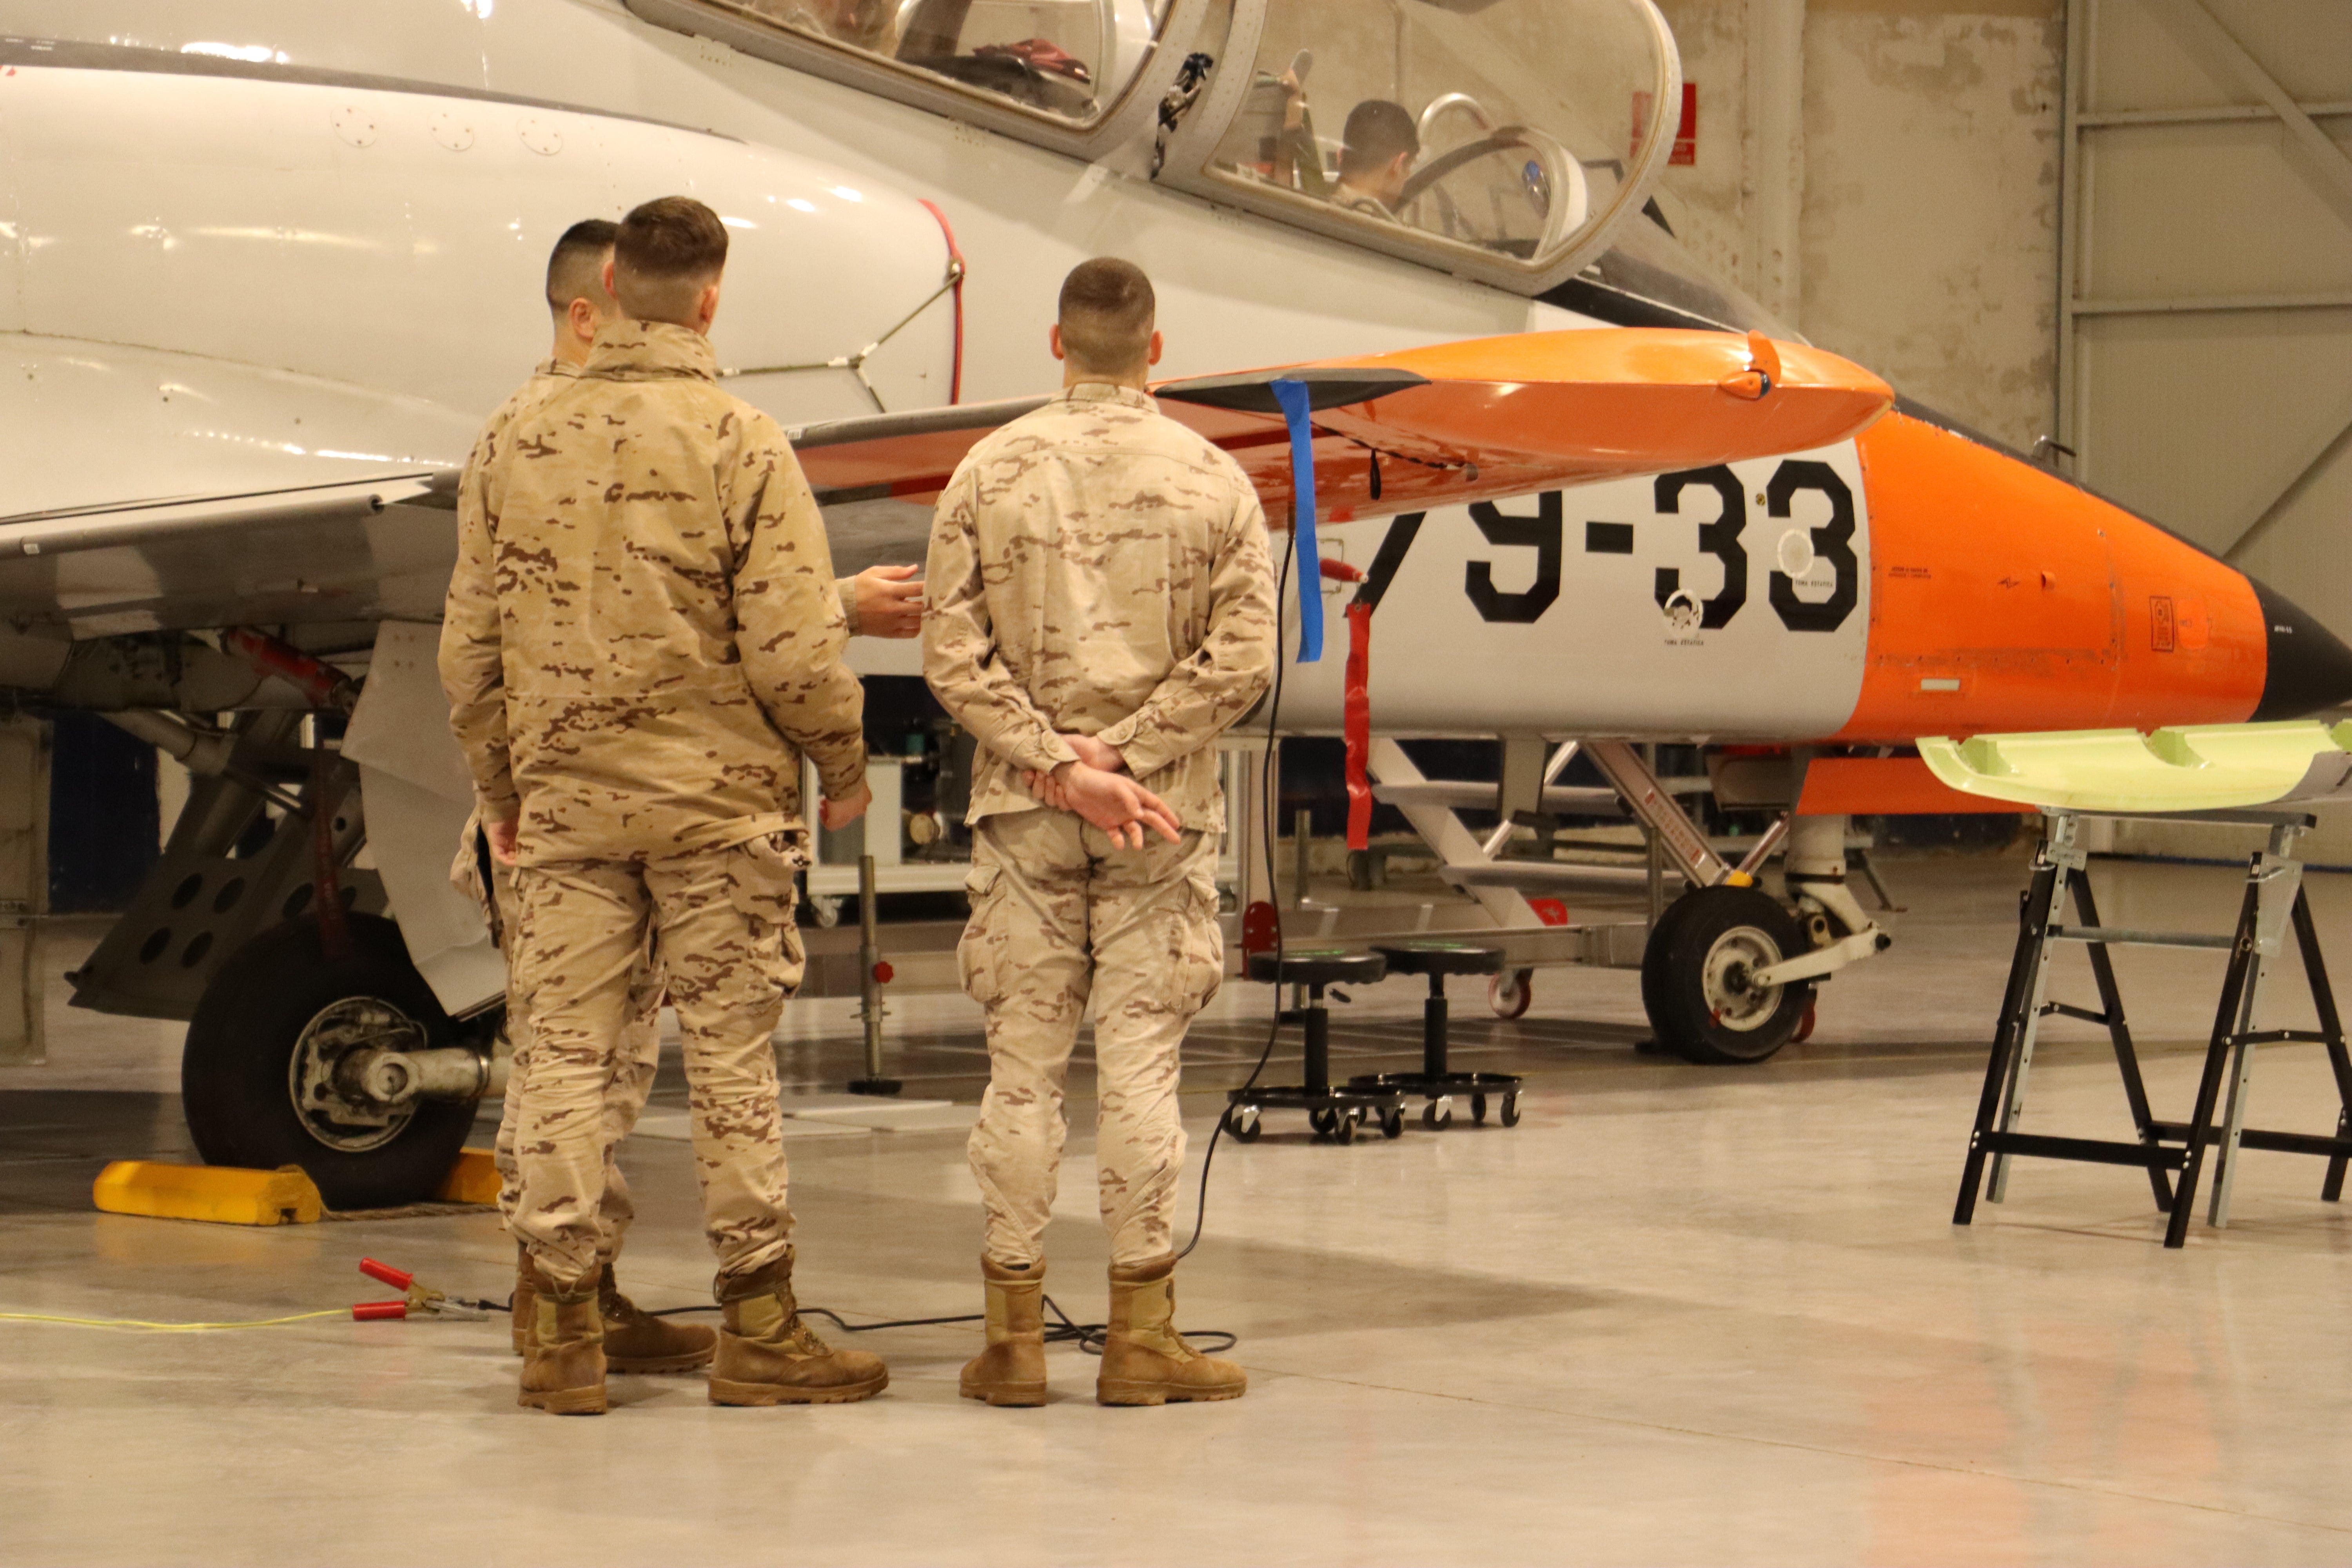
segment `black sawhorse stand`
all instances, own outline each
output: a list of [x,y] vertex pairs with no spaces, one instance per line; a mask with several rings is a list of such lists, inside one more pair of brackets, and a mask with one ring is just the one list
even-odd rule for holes
[[1325,988],[1339,984],[1374,984],[1385,976],[1386,961],[1377,952],[1295,950],[1281,953],[1261,952],[1248,955],[1244,972],[1252,981],[1299,986],[1307,993],[1300,1005],[1279,1012],[1278,1023],[1300,1025],[1304,1039],[1304,1081],[1301,1085],[1231,1089],[1223,1121],[1226,1131],[1241,1142],[1253,1142],[1261,1135],[1260,1113],[1266,1109],[1304,1110],[1318,1140],[1351,1143],[1360,1124],[1374,1117],[1385,1137],[1399,1137],[1403,1130],[1403,1095],[1393,1089],[1370,1089],[1331,1084],[1329,1072],[1328,1011],[1324,1000]]
[[1501,1122],[1506,1127],[1517,1124],[1521,1078],[1507,1074],[1453,1071],[1449,1063],[1449,1017],[1444,985],[1447,975],[1492,975],[1501,973],[1504,956],[1498,949],[1448,943],[1427,942],[1381,946],[1374,949],[1386,962],[1388,973],[1423,974],[1428,977],[1430,991],[1424,1005],[1423,1068],[1417,1072],[1360,1075],[1349,1079],[1350,1089],[1391,1091],[1425,1099],[1423,1124],[1433,1131],[1451,1124],[1453,1096],[1470,1096],[1473,1123],[1485,1123],[1489,1095],[1498,1099]]
[[[2003,1201],[2010,1159],[2017,1155],[2142,1167],[2160,1211],[2168,1213],[2165,1247],[2183,1247],[2208,1146],[2218,1149],[2208,1224],[2223,1226],[2241,1148],[2312,1154],[2327,1159],[2322,1200],[2338,1201],[2352,1150],[2352,1065],[2293,844],[2315,820],[2296,811],[2200,813],[2180,820],[2264,826],[2272,829],[2269,848],[2251,858],[2236,930],[2227,937],[2133,930],[2101,926],[2087,878],[2079,826],[2086,813],[2052,811],[2022,904],[2019,938],[1968,1153],[1953,1223],[1970,1224],[1980,1189],[1990,1202]],[[2187,1123],[2155,1120],[2151,1112],[2108,950],[2121,944],[2226,950],[2230,957],[2192,1114]],[[2102,1025],[2108,1029],[2137,1136],[2137,1142],[2027,1134],[2017,1131],[2040,1018],[2053,1013]],[[2333,1137],[2247,1129],[2243,1124],[2255,1047],[2287,1041],[2326,1046],[2340,1099],[2337,1129]],[[2318,1031],[2252,1028],[2255,999],[2270,960],[2279,955],[2292,928],[2321,1026]],[[2044,1000],[2050,949],[2060,940],[2084,942],[2102,1004],[2098,1012]],[[2230,1078],[2226,1112],[2216,1125],[2225,1073]],[[2070,893],[2080,924],[2063,922]]]

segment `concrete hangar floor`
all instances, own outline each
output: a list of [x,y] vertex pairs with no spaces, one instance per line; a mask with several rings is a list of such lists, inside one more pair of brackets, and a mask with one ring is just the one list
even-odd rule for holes
[[[893,1366],[887,1394],[852,1407],[715,1409],[695,1378],[616,1378],[610,1416],[564,1422],[517,1409],[503,1323],[316,1321],[255,1331],[163,1335],[0,1321],[0,1563],[2339,1563],[2350,1559],[2352,1212],[2317,1201],[2318,1161],[2248,1155],[2229,1225],[2169,1253],[2137,1173],[2030,1162],[1969,1229],[1948,1220],[2025,870],[2018,857],[1894,860],[1900,942],[1824,993],[1818,1035],[1760,1068],[1701,1068],[1644,1057],[1633,974],[1548,971],[1528,1019],[1504,1025],[1465,996],[1456,1039],[1461,1065],[1530,1074],[1523,1122],[1316,1145],[1296,1116],[1217,1152],[1207,1237],[1181,1271],[1181,1322],[1235,1331],[1253,1387],[1241,1402],[1143,1411],[1097,1408],[1087,1357],[1057,1349],[1048,1408],[992,1411],[955,1395],[973,1328],[892,1329],[860,1337]],[[390,1260],[457,1294],[503,1296],[513,1256],[494,1218],[478,1214],[248,1229],[95,1214],[89,1184],[109,1157],[188,1157],[174,1096],[176,1030],[56,1011],[50,1067],[0,1074],[0,1311],[225,1321],[331,1308],[387,1293],[354,1271],[362,1255]],[[973,1311],[977,1215],[959,1130],[969,1110],[896,1131],[813,1127],[790,1143],[806,1300],[862,1322]],[[709,1300],[676,1060],[625,1160],[640,1200],[622,1279],[651,1308]],[[2119,954],[2159,1114],[2183,1115],[2220,975],[2214,954]],[[2111,1058],[2092,1029],[2057,1019],[2036,1067],[2032,1127],[2110,1136],[2128,1127]],[[899,1001],[892,1058],[912,1093],[969,1104],[984,1080],[975,1011],[948,996]],[[2098,861],[2098,895],[2110,921],[2221,928],[2236,906],[2234,872]],[[1241,1082],[1263,1039],[1267,992],[1234,982],[1195,1033],[1186,1087],[1195,1172],[1224,1086]],[[1048,1289],[1075,1316],[1099,1318],[1103,1293],[1083,1071]],[[1370,989],[1338,1020],[1339,1065],[1359,1071],[1412,1059],[1419,1004],[1410,979]],[[2262,1122],[2323,1132],[2334,1120],[2319,1047],[2266,1048],[2252,1092]],[[778,1046],[789,1083],[835,1089],[860,1060],[845,1003],[796,1005]],[[2312,879],[2324,932],[2352,931],[2352,876]],[[2089,1001],[2080,955],[2065,960],[2056,994]],[[2298,1026],[2291,967],[2272,1024]]]

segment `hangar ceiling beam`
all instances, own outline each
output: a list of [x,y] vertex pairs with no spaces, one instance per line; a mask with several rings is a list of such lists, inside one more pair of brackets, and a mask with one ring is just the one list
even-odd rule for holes
[[2310,294],[2241,294],[2140,300],[2077,300],[2071,303],[2075,315],[2137,315],[2218,312],[2246,310],[2288,310],[2339,309],[2352,305],[2352,290]]
[[[2267,104],[2086,111],[2075,115],[2075,124],[2087,127],[2179,125],[2271,120],[2277,118],[2277,111]],[[2315,120],[2352,117],[2352,100],[2300,105],[2304,113]]]

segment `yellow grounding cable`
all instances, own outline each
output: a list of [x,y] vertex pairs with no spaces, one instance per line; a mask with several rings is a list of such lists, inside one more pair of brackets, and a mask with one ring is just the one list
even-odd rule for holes
[[185,1332],[268,1328],[324,1318],[348,1317],[349,1308],[299,1313],[282,1317],[245,1321],[173,1322],[0,1311],[0,1321],[58,1324],[145,1332]]

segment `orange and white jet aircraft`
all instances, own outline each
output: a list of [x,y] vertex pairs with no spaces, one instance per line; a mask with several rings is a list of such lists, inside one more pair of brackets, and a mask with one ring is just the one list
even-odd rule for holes
[[[1817,982],[1889,940],[1843,886],[1848,814],[1952,806],[1906,747],[1922,734],[2227,721],[2304,712],[2352,697],[2352,652],[2281,596],[2128,511],[1904,402],[1868,371],[1806,344],[1685,255],[1650,201],[1680,74],[1670,32],[1644,0],[13,0],[0,58],[0,680],[30,704],[100,710],[192,765],[199,781],[154,876],[76,982],[80,1005],[193,1020],[185,1082],[189,1122],[211,1158],[309,1168],[341,1205],[414,1197],[439,1178],[488,1087],[503,969],[445,873],[467,794],[432,674],[433,626],[454,552],[451,482],[478,422],[543,350],[539,268],[566,225],[682,190],[719,210],[735,244],[715,343],[735,390],[795,427],[845,569],[919,556],[929,500],[969,444],[1055,382],[1040,331],[1069,265],[1110,251],[1150,268],[1171,347],[1163,404],[1236,454],[1286,526],[1297,462],[1275,383],[1300,384],[1315,525],[1295,533],[1294,647],[1329,601],[1330,653],[1288,667],[1278,729],[1356,735],[1358,758],[1488,912],[1515,966],[1591,952],[1592,933],[1544,928],[1527,900],[1583,872],[1497,857],[1452,816],[1478,792],[1419,778],[1396,737],[1504,737],[1506,811],[1593,811],[1605,803],[1553,782],[1580,746],[1692,887],[1648,937],[1643,991],[1662,1037],[1692,1056],[1758,1060],[1799,1028]],[[1633,748],[1647,739],[1762,749],[1790,817],[1786,902],[1717,856]],[[1336,134],[1357,104],[1401,104],[1418,146],[1375,157]],[[916,675],[905,645],[856,645],[877,683]],[[1351,699],[1345,648],[1378,627],[1367,678]],[[268,846],[232,852],[273,806]]]

